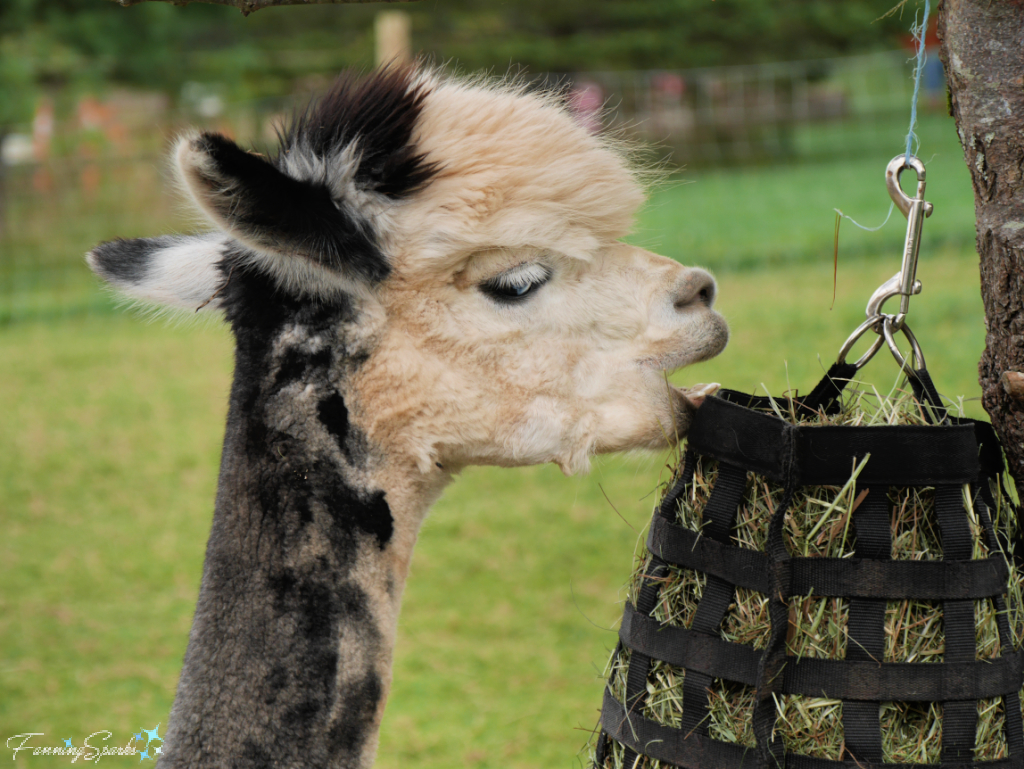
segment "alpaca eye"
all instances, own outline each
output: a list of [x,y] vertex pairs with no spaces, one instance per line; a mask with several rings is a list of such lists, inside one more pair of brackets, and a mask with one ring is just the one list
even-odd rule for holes
[[547,267],[535,263],[518,266],[480,284],[480,289],[488,296],[495,301],[506,304],[518,302],[532,294],[549,280],[551,274]]

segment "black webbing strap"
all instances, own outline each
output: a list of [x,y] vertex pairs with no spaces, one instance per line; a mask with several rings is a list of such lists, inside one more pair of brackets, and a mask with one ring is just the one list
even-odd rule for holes
[[696,461],[696,453],[691,449],[687,449],[684,458],[683,472],[676,478],[675,482],[663,498],[658,509],[658,515],[653,519],[657,521],[662,519],[667,522],[674,521],[676,517],[678,500],[692,480],[695,471]]
[[[647,680],[651,663],[651,656],[640,653],[631,653],[626,682],[626,704],[630,712],[642,715],[647,698]],[[665,563],[654,557],[643,579],[637,601],[636,609],[647,616],[655,608],[658,596],[667,568]],[[636,755],[631,755],[627,746],[624,758],[624,765],[631,767],[636,760]]]
[[[789,658],[781,687],[784,692],[844,700],[844,715],[848,700],[877,703],[883,701],[927,702],[945,701],[949,704],[966,701],[974,709],[976,700],[992,698],[1020,690],[1023,680],[1021,655],[1013,653],[994,660],[934,663],[888,663],[884,662],[805,658],[798,661]],[[875,710],[874,729],[879,730],[877,706]]]
[[982,478],[994,478],[1002,474],[1004,467],[1001,445],[993,427],[990,423],[971,419],[956,419],[952,421],[958,424],[970,424],[974,429],[977,442],[979,446],[979,461]]
[[[790,591],[797,596],[809,595],[896,600],[959,600],[988,598],[1002,594],[1005,590],[1008,571],[1005,560],[999,555],[981,559],[950,561],[899,561],[863,558],[791,558],[790,563]],[[762,552],[719,542],[692,530],[655,516],[649,531],[647,545],[649,551],[669,563],[713,575],[739,586],[767,594],[771,587],[768,557]],[[885,499],[885,487],[877,487],[876,499]]]
[[[758,757],[754,749],[697,735],[688,735],[680,730],[664,726],[638,715],[629,713],[606,689],[602,709],[602,726],[609,735],[632,751],[644,754],[670,765],[706,769],[755,769]],[[1024,758],[1019,754],[999,760],[934,764],[837,761],[790,753],[785,755],[785,769],[1024,769]],[[632,769],[632,764],[624,764],[625,769]]]
[[[625,746],[627,754],[635,755],[639,753],[676,767],[699,767],[703,769],[755,769],[757,752],[753,749],[712,739],[704,735],[664,726],[646,718],[642,714],[625,709],[606,688],[602,708],[601,726],[613,738]],[[622,765],[627,769],[632,769],[633,763],[624,760]]]
[[[868,563],[884,563],[891,566],[891,544],[890,509],[887,486],[868,486],[866,495],[853,513],[853,522],[856,538],[855,552],[858,557],[873,559]],[[886,600],[858,598],[849,600],[848,631],[846,661],[851,664],[864,663],[877,665],[884,660]],[[851,759],[858,762],[868,761],[880,763],[883,759],[879,701],[849,701],[844,699],[842,713],[845,747]]]
[[865,762],[859,763],[852,761],[835,762],[810,756],[798,754],[787,754],[787,769],[968,769],[1020,769],[1024,766],[1024,762],[1020,756],[997,760],[953,764],[897,763],[883,763]]
[[656,620],[637,612],[627,605],[619,631],[620,642],[626,647],[685,669],[688,676],[691,672],[700,673],[712,678],[721,678],[751,686],[756,684],[761,653],[751,646],[724,641],[718,634],[708,634],[677,626],[665,626]]
[[[982,524],[986,539],[990,552],[997,553],[1002,549],[1009,557],[1013,557],[1010,548],[1003,549],[1003,544],[994,528],[992,517],[996,509],[996,503],[993,497],[988,478],[983,478],[980,483],[980,495],[975,493],[973,497],[975,509]],[[993,599],[996,611],[996,619],[999,632],[1001,656],[1013,652],[1013,638],[1010,628],[1006,601],[1004,596],[1000,595]],[[1024,754],[1024,721],[1008,715],[1005,719],[1007,742],[1011,756]],[[1021,711],[1019,690],[1006,694],[1003,700],[1005,713],[1015,715]],[[1002,472],[1001,454],[999,472]],[[1012,504],[1007,500],[1003,500],[1007,504]],[[1024,649],[1017,653],[1022,654]]]
[[[989,484],[1004,472],[1002,449],[992,424],[975,420],[959,419],[956,423],[970,423],[974,426],[979,446],[979,457],[981,468],[981,478],[975,488],[975,494],[979,492],[985,504],[994,514],[997,507]],[[1019,568],[1024,568],[1024,536],[1020,536],[1013,540],[993,530],[990,535],[1002,542],[1002,547],[997,546],[994,539],[989,545],[991,552],[1002,550],[1008,557],[1012,557]],[[1018,506],[1015,510],[1015,518],[1019,521],[1024,519],[1024,512]],[[1001,503],[1013,507],[1013,503],[1004,495]]]
[[[979,478],[979,452],[975,429],[972,424],[952,425],[936,431],[933,426],[796,426],[770,415],[753,411],[719,397],[712,396],[706,399],[694,418],[688,437],[689,446],[699,454],[743,467],[783,484],[791,480],[798,485],[843,485],[848,481],[854,466],[870,454],[871,458],[860,472],[857,483],[865,485],[932,486],[942,483],[969,483]],[[789,462],[797,468],[797,475],[791,478]]]
[[[650,670],[651,656],[635,652],[631,654],[626,683],[626,700],[633,711],[642,714],[646,700],[646,683]],[[697,457],[691,449],[685,455],[683,471],[664,497],[654,518],[654,522],[675,520],[677,501],[693,477]],[[655,608],[662,580],[667,572],[665,564],[654,552],[650,571],[644,578],[635,610],[645,617]],[[604,732],[599,737],[596,759],[599,766],[603,763],[607,748],[607,742]],[[630,767],[636,762],[637,755],[627,746],[624,754],[623,765]],[[621,642],[616,650],[616,656],[622,652]]]
[[704,534],[672,523],[660,517],[655,517],[649,530],[647,544],[648,550],[670,563],[718,577],[736,585],[767,594],[770,588],[767,556],[762,552],[736,546],[710,538]]
[[[935,487],[935,511],[939,526],[944,559],[966,559],[971,557],[973,549],[972,537],[962,499],[962,486],[943,484]],[[943,705],[942,732],[942,762],[970,761],[973,757],[978,712],[976,701],[945,701]],[[974,661],[976,656],[976,635],[973,601],[943,601],[943,625],[945,641],[943,664]]]
[[[793,500],[794,485],[788,482],[783,497],[768,524],[765,551],[769,558],[769,570],[772,580],[768,604],[770,627],[769,639],[759,665],[752,725],[757,740],[760,769],[777,769],[785,765],[785,746],[782,737],[776,735],[777,710],[774,697],[782,691],[786,663],[786,641],[789,625],[788,599],[791,594],[789,587],[790,557],[783,536],[785,516]],[[787,454],[793,455],[791,447]],[[796,467],[791,474],[796,475]]]
[[[720,462],[714,487],[703,512],[703,536],[712,542],[727,543],[747,486],[747,474],[744,468]],[[691,630],[708,635],[717,635],[733,598],[735,588],[732,582],[709,573],[706,578],[702,596],[694,613]],[[712,677],[700,672],[688,670],[684,676],[681,727],[684,731],[702,735],[708,734],[708,691],[713,682]]]
[[858,369],[854,363],[832,363],[832,365],[826,374],[806,397],[797,399],[797,403],[801,406],[804,413],[814,414],[820,410],[828,414],[836,413],[840,406],[840,399],[843,389],[856,374]]
[[940,424],[946,422],[949,418],[948,411],[942,403],[942,400],[927,370],[920,369],[915,371],[909,378],[916,400],[924,409],[926,420],[934,424]]
[[792,595],[806,595],[812,592],[817,595],[857,598],[876,598],[890,600],[954,600],[979,599],[1001,594],[1005,589],[1008,571],[1005,561],[1000,556],[982,559],[949,561],[874,561],[860,558],[842,559],[807,558],[792,559]]
[[[840,397],[844,388],[857,373],[856,365],[835,363],[807,396],[794,398],[793,405],[799,415],[805,417],[812,417],[821,411],[827,414],[834,414],[841,406]],[[758,396],[734,390],[723,389],[717,392],[718,397],[746,408],[771,413],[780,402],[766,396]]]
[[[593,763],[590,769],[605,769],[606,763],[611,745],[609,735],[599,724],[595,747],[595,754]],[[615,655],[620,654],[617,648]]]
[[[873,727],[880,736],[877,703],[883,701],[933,702],[939,701],[988,699],[1019,691],[1024,681],[1024,660],[1021,653],[1013,652],[996,659],[955,663],[881,663],[883,652],[879,652],[874,659],[865,654],[863,659],[851,659],[852,644],[845,659],[802,658],[787,656],[778,691],[787,694],[844,700],[844,719],[847,704],[872,701],[876,704]],[[627,606],[619,633],[621,644],[635,652],[685,668],[688,676],[692,672],[751,686],[756,685],[762,653],[748,645],[729,642],[718,637],[675,626],[667,626]]]

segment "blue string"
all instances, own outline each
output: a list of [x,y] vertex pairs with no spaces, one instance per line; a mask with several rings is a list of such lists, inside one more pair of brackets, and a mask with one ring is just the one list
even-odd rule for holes
[[886,218],[881,224],[876,227],[869,227],[861,224],[848,215],[847,215],[837,208],[833,209],[841,217],[847,219],[860,229],[870,232],[875,232],[881,230],[886,225],[890,218],[894,208],[894,204],[890,202],[890,206]]
[[[919,24],[915,14],[915,21],[910,30],[915,42],[916,51],[914,77],[914,84],[911,107],[910,124],[906,138],[905,157],[905,162],[909,162],[915,140],[919,146],[920,142],[914,130],[917,122],[917,109],[921,79],[927,56],[925,49],[925,38],[930,10],[930,0],[924,0],[924,10],[922,19]],[[863,230],[872,232],[880,230],[888,222],[893,210],[893,205],[891,204],[887,215],[882,224],[877,227],[869,227],[862,225],[838,209],[834,209],[841,217],[849,220],[857,227]]]
[[917,109],[920,86],[923,70],[927,57],[925,49],[925,38],[930,8],[930,0],[924,0],[923,20],[918,25],[915,17],[915,24],[910,28],[916,43],[916,63],[914,77],[914,85],[911,108],[910,125],[906,139],[905,162],[909,163],[913,141],[918,138],[914,132],[917,119]]

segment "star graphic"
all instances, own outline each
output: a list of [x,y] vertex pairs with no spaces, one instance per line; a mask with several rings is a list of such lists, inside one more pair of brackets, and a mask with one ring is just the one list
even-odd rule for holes
[[142,734],[137,732],[134,736],[133,740],[136,741],[140,741],[142,738]]
[[154,748],[154,753],[160,755],[158,754],[162,754],[162,746],[158,746]]
[[140,752],[140,762],[150,757],[149,756],[148,750],[145,750]]
[[73,747],[71,739],[65,739],[64,741],[65,743],[67,748],[69,748]]
[[152,741],[156,740],[162,742],[162,738],[159,737],[158,730],[160,725],[158,722],[157,726],[150,730],[143,730],[147,735],[147,747]]

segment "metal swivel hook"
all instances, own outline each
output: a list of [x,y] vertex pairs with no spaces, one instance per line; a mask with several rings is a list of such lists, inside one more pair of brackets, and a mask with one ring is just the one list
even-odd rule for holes
[[[925,368],[924,356],[918,343],[905,322],[911,296],[922,292],[922,283],[916,279],[916,274],[923,220],[932,214],[933,205],[924,200],[925,186],[925,169],[923,163],[914,156],[898,155],[888,165],[885,173],[887,189],[894,203],[907,218],[908,222],[902,260],[901,270],[875,290],[867,303],[866,320],[848,338],[839,351],[837,362],[842,363],[859,338],[871,329],[879,336],[868,350],[855,364],[858,369],[863,368],[885,342],[902,368],[911,371]],[[911,198],[904,193],[900,185],[900,177],[907,168],[915,171],[918,183],[915,197]],[[914,365],[910,367],[895,344],[895,334],[902,330],[912,346]],[[899,311],[895,315],[882,312],[885,301],[896,296],[900,297]]]
[[[916,279],[917,264],[924,218],[930,216],[933,211],[933,204],[924,200],[926,181],[926,173],[924,165],[917,157],[901,155],[894,158],[888,165],[885,173],[886,183],[891,199],[908,220],[901,271],[898,275],[899,279],[900,309],[893,321],[893,326],[897,331],[901,328],[909,308],[910,296],[921,292],[921,285]],[[908,168],[913,169],[917,177],[916,197],[910,198],[904,193],[900,184],[900,176]],[[873,308],[869,301],[868,312]],[[876,308],[877,315],[881,303]]]

